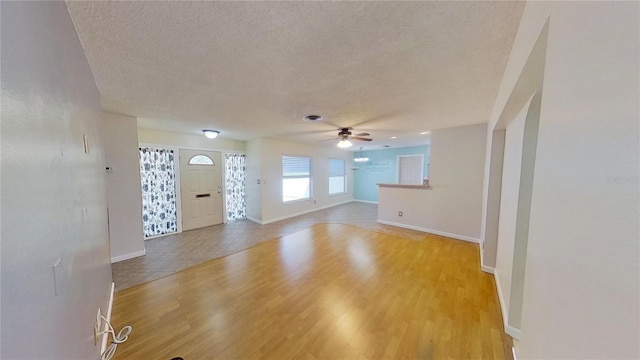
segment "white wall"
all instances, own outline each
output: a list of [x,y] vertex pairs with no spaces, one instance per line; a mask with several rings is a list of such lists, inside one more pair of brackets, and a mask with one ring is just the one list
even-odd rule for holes
[[501,184],[501,195],[499,216],[498,239],[496,253],[496,261],[495,270],[497,287],[501,301],[503,317],[507,317],[510,300],[516,233],[516,223],[518,212],[518,205],[520,186],[525,122],[529,107],[528,103],[520,113],[506,129],[504,148],[503,174]]
[[137,126],[136,118],[124,115],[104,112],[102,120],[102,128],[104,136],[106,166],[112,167],[112,171],[107,173],[107,200],[109,215],[109,236],[112,262],[120,261],[145,254],[142,221],[142,201]]
[[[1,168],[2,172],[1,283],[1,358],[6,359],[96,359],[100,350],[94,345],[93,330],[97,308],[105,308],[108,302],[111,279],[107,225],[104,160],[99,128],[101,117],[99,95],[64,2],[1,2],[2,43],[2,101]],[[53,264],[59,261],[56,271],[57,296],[54,290]],[[89,154],[84,154],[83,135],[88,138]]]
[[481,264],[483,271],[493,272],[496,264],[498,230],[499,226],[500,196],[503,167],[504,143],[505,141],[506,129],[495,131],[488,131],[487,136],[487,158],[491,160],[485,163],[485,186],[483,194],[483,207],[481,237]]
[[[353,174],[348,167],[353,155],[351,152],[338,149],[330,149],[271,139],[264,138],[250,146],[251,150],[249,157],[258,152],[260,156],[260,174],[261,184],[259,188],[261,196],[261,213],[260,218],[263,223],[267,223],[346,202],[353,200]],[[293,203],[282,203],[282,155],[312,157],[312,199]],[[328,196],[328,162],[329,158],[341,159],[345,160],[347,167],[347,193],[342,195]],[[247,183],[257,183],[253,173]],[[252,149],[255,144],[256,149]]]
[[[431,153],[430,182],[433,190],[410,190],[391,188],[379,188],[379,199],[378,218],[380,222],[410,227],[470,241],[479,242],[481,228],[483,176],[484,172],[484,155],[486,143],[486,124],[434,130],[431,135]],[[403,217],[398,216],[398,211],[403,211]]]
[[227,139],[220,137],[213,139],[206,138],[204,135],[195,135],[170,132],[152,129],[138,128],[138,141],[143,144],[172,145],[180,148],[229,152],[244,152],[245,148],[245,142],[236,140]]
[[521,324],[522,336],[517,349],[519,358],[639,358],[640,319],[640,285],[638,259],[640,247],[638,188],[639,162],[638,86],[639,70],[639,2],[605,2],[580,3],[560,2],[529,2],[526,6],[492,116],[490,129],[498,122],[518,80],[533,45],[547,18],[549,24],[542,90],[525,268]]

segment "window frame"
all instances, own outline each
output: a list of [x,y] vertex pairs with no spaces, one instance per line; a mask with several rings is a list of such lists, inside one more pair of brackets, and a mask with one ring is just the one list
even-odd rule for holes
[[[208,156],[203,154],[198,154],[193,156],[188,160],[187,165],[192,166],[215,166],[215,161]],[[198,157],[203,157],[212,162],[210,163],[192,163],[192,161],[196,158],[200,158]]]
[[[328,196],[338,196],[343,195],[348,193],[347,184],[347,176],[346,165],[347,161],[345,159],[335,158],[329,158],[328,163],[328,187],[327,192],[328,190]],[[331,177],[343,177],[343,191],[339,192],[331,193]],[[336,161],[342,161],[342,171],[341,175],[336,176],[332,176],[331,169],[331,160]]]
[[[282,204],[289,204],[313,200],[313,160],[311,156],[294,155],[282,154],[281,157],[281,197]],[[284,200],[284,179],[308,179],[309,195],[308,197],[291,200]],[[284,157],[295,158],[299,158],[308,159],[309,166],[308,171],[308,175],[285,176],[284,169]]]

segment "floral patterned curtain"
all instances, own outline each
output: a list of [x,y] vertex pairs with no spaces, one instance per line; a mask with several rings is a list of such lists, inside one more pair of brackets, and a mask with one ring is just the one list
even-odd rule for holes
[[148,148],[139,148],[140,158],[140,167],[142,191],[143,223],[144,238],[176,232],[177,228],[176,194],[175,181],[176,176],[174,162],[175,158],[173,150],[156,149]]
[[226,201],[227,221],[231,221],[246,218],[245,192],[246,178],[246,156],[239,154],[225,154]]

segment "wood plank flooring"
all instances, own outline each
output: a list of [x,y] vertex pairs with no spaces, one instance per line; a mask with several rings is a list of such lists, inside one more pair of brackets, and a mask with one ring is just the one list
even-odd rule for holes
[[160,278],[213,259],[223,257],[247,249],[260,243],[291,234],[319,223],[340,223],[411,239],[422,239],[425,233],[377,223],[378,205],[354,201],[343,204],[263,225],[257,224],[248,220],[242,220],[183,232],[145,241],[146,255],[112,264],[112,271],[117,291]]
[[478,245],[428,234],[422,240],[411,240],[340,224],[317,224],[293,234],[259,244],[249,249],[199,265],[166,277],[116,292],[113,321],[117,329],[128,324],[134,326],[128,342],[119,345],[115,359],[169,359],[179,356],[186,360],[221,359],[511,359],[511,340],[504,332],[493,277],[480,271]]

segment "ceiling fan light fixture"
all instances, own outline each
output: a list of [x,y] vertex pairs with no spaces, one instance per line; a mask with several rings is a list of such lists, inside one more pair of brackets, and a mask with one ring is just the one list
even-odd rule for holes
[[220,132],[216,130],[212,130],[204,129],[206,130],[202,130],[202,131],[206,137],[210,139],[214,139],[218,136]]
[[347,139],[341,139],[337,145],[337,146],[341,148],[347,148],[352,146],[353,144]]

